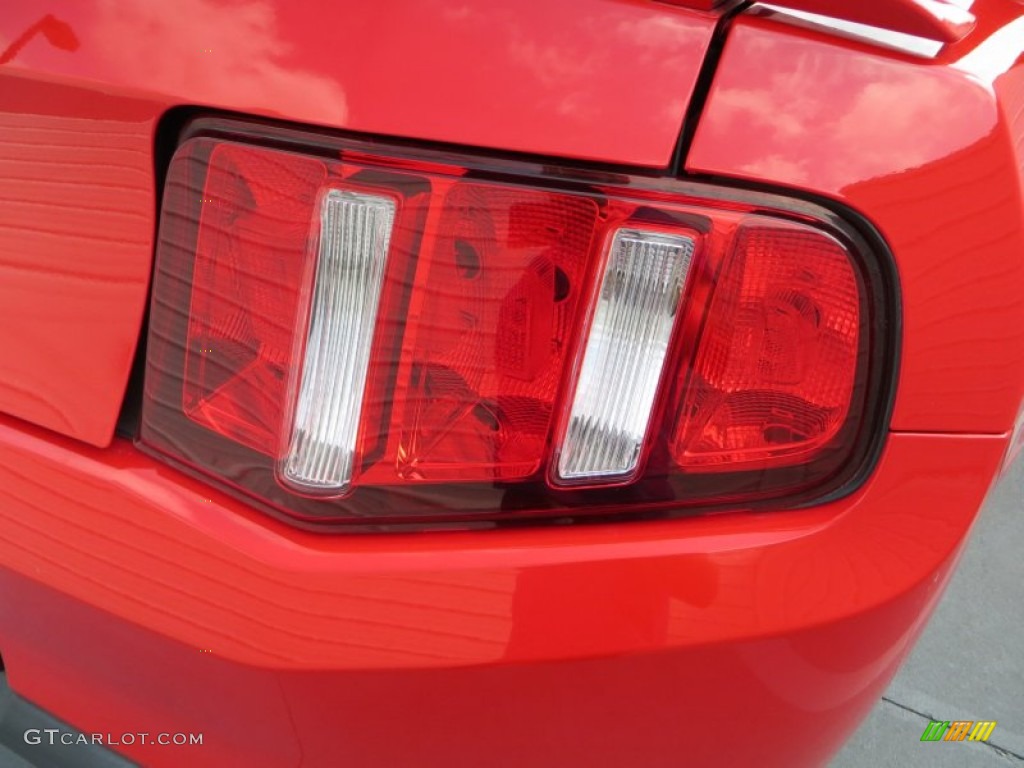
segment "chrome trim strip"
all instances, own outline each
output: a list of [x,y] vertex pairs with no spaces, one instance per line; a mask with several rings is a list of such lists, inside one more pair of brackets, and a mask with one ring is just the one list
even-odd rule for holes
[[945,47],[942,42],[877,27],[818,14],[790,9],[778,5],[765,3],[755,3],[746,12],[759,16],[803,27],[911,55],[921,58],[932,59]]

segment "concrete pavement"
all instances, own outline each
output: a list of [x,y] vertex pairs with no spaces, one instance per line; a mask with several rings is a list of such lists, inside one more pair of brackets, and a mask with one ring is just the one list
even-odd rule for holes
[[[831,768],[938,768],[967,766],[981,768],[1024,768],[1024,457],[1020,458],[991,493],[947,591],[915,649],[865,723],[834,760]],[[997,720],[996,727],[987,743],[920,742],[921,735],[929,720]]]

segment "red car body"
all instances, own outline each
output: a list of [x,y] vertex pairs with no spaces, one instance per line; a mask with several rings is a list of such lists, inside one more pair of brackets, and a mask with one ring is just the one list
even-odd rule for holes
[[[928,60],[728,6],[701,9],[641,0],[596,0],[498,5],[480,0],[384,3],[197,0],[162,3],[91,1],[7,4],[0,20],[0,205],[0,651],[12,691],[86,734],[203,732],[201,746],[115,742],[113,749],[145,765],[163,766],[820,764],[835,752],[877,700],[936,605],[986,493],[1007,462],[1024,412],[1024,6],[1014,0],[977,0],[974,27]],[[903,325],[895,400],[878,465],[856,492],[812,507],[579,526],[329,536],[292,527],[137,450],[130,436],[115,433],[144,325],[158,218],[158,184],[169,153],[162,127],[184,108],[280,119],[341,131],[654,171],[837,202],[876,227],[897,264]]]

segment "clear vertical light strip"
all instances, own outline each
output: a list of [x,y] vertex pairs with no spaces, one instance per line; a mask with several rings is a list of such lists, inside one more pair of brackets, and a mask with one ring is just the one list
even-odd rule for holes
[[285,482],[297,488],[316,493],[345,493],[352,480],[356,447],[366,379],[396,207],[391,198],[331,189],[324,197],[320,213],[319,250],[312,296],[309,331],[303,360],[289,448],[280,465],[280,473]]
[[649,426],[675,320],[695,249],[694,238],[684,235],[624,228],[615,233],[611,245],[579,372],[568,424],[557,452],[555,481],[568,484],[623,482],[632,478],[638,467],[640,454]]

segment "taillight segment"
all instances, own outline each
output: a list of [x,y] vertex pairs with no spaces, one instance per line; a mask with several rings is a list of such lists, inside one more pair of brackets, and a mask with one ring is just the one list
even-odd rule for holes
[[740,230],[722,266],[686,385],[680,388],[681,404],[674,414],[675,430],[670,444],[674,463],[691,471],[734,471],[738,469],[774,467],[804,462],[837,435],[855,401],[861,316],[858,280],[848,254],[838,242],[822,232],[781,224]]
[[716,203],[606,178],[597,183],[538,174],[499,173],[346,146],[332,152],[298,152],[200,136],[181,145],[169,167],[157,259],[140,442],[144,446],[193,471],[216,478],[264,507],[303,519],[345,522],[473,521],[660,511],[835,492],[864,466],[879,405],[878,327],[886,319],[863,254],[832,224],[739,201]]
[[546,190],[434,178],[430,182],[437,191],[437,226],[428,226],[420,252],[421,264],[405,317],[408,355],[398,361],[400,379],[395,389],[379,393],[386,400],[393,400],[397,412],[392,426],[398,441],[376,475],[380,482],[495,481],[508,482],[534,477],[543,465],[566,364],[574,349],[593,236],[599,219],[599,208],[595,200]]
[[296,350],[302,363],[295,366],[295,402],[290,426],[287,452],[281,462],[281,474],[286,483],[299,489],[325,493],[346,491],[352,481],[368,371],[397,202],[391,197],[363,194],[350,189],[328,188],[321,197],[315,273],[309,299],[310,315],[304,349]]
[[556,447],[554,482],[599,484],[632,479],[638,472],[641,452],[648,439],[648,432],[676,318],[698,240],[696,232],[620,229],[611,236],[590,322],[585,330],[580,365],[574,382],[575,388],[567,412],[567,426]]

